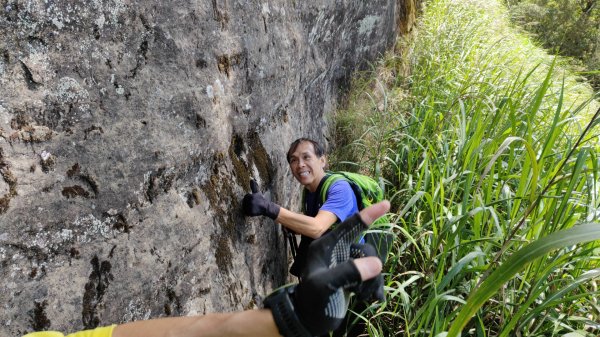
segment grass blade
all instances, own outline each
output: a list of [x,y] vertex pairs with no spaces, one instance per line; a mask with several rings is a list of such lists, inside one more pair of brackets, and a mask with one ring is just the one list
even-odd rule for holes
[[532,243],[516,252],[494,271],[468,299],[466,304],[463,306],[456,319],[451,326],[447,336],[451,337],[458,337],[465,326],[483,304],[499,290],[502,285],[512,278],[519,271],[532,261],[543,256],[549,252],[556,249],[567,247],[580,243],[600,240],[600,224],[596,223],[586,223],[559,232],[555,232]]

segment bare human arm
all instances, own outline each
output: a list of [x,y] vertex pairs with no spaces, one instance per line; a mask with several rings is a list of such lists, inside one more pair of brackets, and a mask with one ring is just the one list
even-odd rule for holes
[[275,220],[294,232],[314,239],[318,238],[332,226],[337,221],[337,217],[334,213],[324,210],[320,210],[316,216],[312,217],[297,213],[281,207],[278,217]]
[[315,217],[308,216],[291,211],[268,200],[260,192],[256,182],[253,179],[250,184],[252,192],[245,195],[242,203],[245,215],[256,216],[262,215],[267,216],[282,224],[282,225],[298,234],[304,235],[314,239],[318,238],[334,224],[337,220],[337,216],[333,213],[328,211],[320,210]]
[[230,336],[234,337],[253,336],[280,336],[272,315],[270,309],[261,309],[259,310],[248,310],[240,312],[207,314],[203,316],[179,317],[164,318],[145,321],[140,321],[123,324],[118,326],[114,329],[112,337],[157,337],[161,336],[180,337],[205,337]]

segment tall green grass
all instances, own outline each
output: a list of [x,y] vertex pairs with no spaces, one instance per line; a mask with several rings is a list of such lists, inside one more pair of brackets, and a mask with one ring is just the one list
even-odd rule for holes
[[336,148],[334,158],[339,168],[368,171],[386,181],[396,241],[386,267],[387,303],[373,306],[367,318],[370,336],[529,336],[600,336],[600,308],[597,285],[600,274],[600,252],[598,138],[598,104],[590,87],[569,72],[569,64],[547,54],[509,25],[505,9],[495,0],[431,0],[426,3],[417,29],[411,37],[399,43],[399,53],[387,56],[373,71],[376,76],[366,76],[357,81],[349,107],[334,116]]

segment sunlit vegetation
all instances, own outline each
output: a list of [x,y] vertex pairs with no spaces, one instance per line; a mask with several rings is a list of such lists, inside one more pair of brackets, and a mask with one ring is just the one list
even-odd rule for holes
[[332,159],[340,169],[366,172],[380,179],[392,204],[391,218],[396,241],[385,268],[387,302],[372,306],[366,316],[369,336],[481,336],[600,336],[600,309],[598,284],[600,275],[600,236],[599,206],[600,178],[598,135],[599,104],[591,86],[574,73],[569,60],[554,56],[535,43],[510,22],[508,12],[500,0],[432,0],[426,2],[414,33],[398,42],[396,50],[355,81],[347,107],[333,116],[335,150]]
[[596,89],[600,89],[600,0],[504,0],[508,7],[511,19],[530,33],[535,40],[540,42],[546,49],[563,56],[571,57],[580,72],[590,80]]

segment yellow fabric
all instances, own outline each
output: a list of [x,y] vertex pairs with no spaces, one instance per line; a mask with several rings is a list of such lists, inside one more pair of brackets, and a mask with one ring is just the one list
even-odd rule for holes
[[24,337],[64,337],[64,336],[61,332],[53,331],[42,331],[38,332],[34,332],[23,336]]
[[[91,330],[86,330],[73,333],[66,336],[67,337],[112,337],[112,333],[116,325],[113,325],[105,327],[101,327]],[[62,333],[54,331],[43,331],[37,332],[30,333],[22,337],[66,337]]]
[[67,335],[66,337],[112,337],[112,335],[113,329],[117,326],[115,325],[110,325],[112,326],[105,327],[101,327],[91,330],[80,331],[72,334]]

